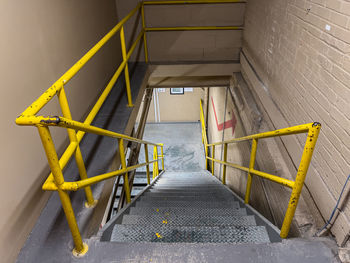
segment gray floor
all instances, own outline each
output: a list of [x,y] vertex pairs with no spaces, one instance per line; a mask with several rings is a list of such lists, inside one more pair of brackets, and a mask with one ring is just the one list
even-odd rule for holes
[[[84,258],[78,259],[73,259],[68,262],[85,263],[97,262],[102,263],[114,262],[112,263],[122,262],[129,263],[133,262],[172,263],[195,263],[215,262],[254,263],[331,263],[339,262],[335,257],[334,253],[329,247],[327,240],[311,240],[289,239],[281,243],[259,244],[243,244],[239,245],[225,244],[179,244],[145,243],[129,243],[97,242],[90,239],[89,246],[89,252]],[[64,262],[56,260],[51,262]]]
[[[147,123],[145,128],[144,139],[153,142],[164,143],[165,167],[166,171],[197,171],[205,168],[205,158],[203,145],[201,139],[201,129],[199,121],[194,123]],[[139,162],[144,162],[145,158],[144,151],[142,147],[140,154]],[[153,156],[153,149],[149,148],[149,157]]]
[[[20,253],[16,262],[71,262],[73,245],[72,238],[57,192],[53,192],[46,206],[43,210],[37,222]],[[127,101],[124,78],[121,76],[115,85],[92,124],[93,125],[113,131],[123,133],[133,108],[126,107]],[[87,134],[80,144],[82,153],[86,164],[87,172],[89,177],[107,172],[112,159],[113,159],[117,145],[117,140],[111,138],[98,136],[93,134]],[[92,214],[93,209],[86,209],[84,205],[85,201],[84,190],[75,192],[71,192],[70,196],[79,227],[82,233],[87,226]],[[137,96],[147,69],[147,65],[143,63],[130,64],[131,88],[133,100],[134,102]],[[78,169],[73,159],[67,166],[64,172],[65,180],[70,181],[78,180],[79,176]],[[103,182],[92,187],[94,197],[98,199],[102,190]]]
[[[89,252],[82,258],[74,258],[71,253],[73,246],[71,235],[58,198],[57,193],[53,193],[18,258],[16,262],[71,262],[84,263],[98,262],[102,263],[113,262],[261,262],[306,262],[311,263],[336,262],[334,254],[326,242],[318,240],[309,241],[305,240],[286,240],[281,243],[231,245],[233,244],[164,244],[101,242],[98,236],[84,240],[89,246]],[[183,170],[192,171],[204,168],[204,155],[200,132],[200,123],[183,123],[181,124],[147,124],[144,139],[165,143],[165,166],[168,171]],[[129,117],[131,110],[125,107],[126,100],[123,81],[119,81],[103,108],[103,112],[96,120],[94,124],[100,127],[108,128],[114,131],[122,131]],[[115,149],[115,142],[105,141],[96,136],[92,135],[86,137],[81,145],[84,152],[84,157],[90,161],[88,168],[88,174],[103,172],[108,168],[107,164]],[[88,222],[91,210],[85,209],[83,204],[85,199],[83,191],[70,194],[78,220],[79,225],[82,229]],[[131,79],[134,99],[137,94],[140,82],[145,71],[145,67],[140,67],[135,72],[135,77]],[[74,180],[78,175],[74,162],[67,167],[65,174],[67,180]],[[100,187],[94,187],[94,195],[98,197]],[[144,155],[142,150],[141,162]],[[150,154],[154,153],[151,148]]]

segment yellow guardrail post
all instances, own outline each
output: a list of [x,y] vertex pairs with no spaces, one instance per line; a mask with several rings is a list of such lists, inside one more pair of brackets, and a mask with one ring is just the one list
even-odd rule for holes
[[158,161],[157,159],[158,159],[157,152],[157,146],[154,146],[153,156],[153,160],[156,160],[157,160],[157,161],[154,162],[153,165],[153,179],[155,179],[158,175]]
[[251,154],[250,158],[249,169],[247,180],[246,190],[245,199],[245,203],[248,204],[249,204],[251,190],[252,180],[252,175],[251,170],[255,169],[254,168],[256,156],[258,139],[253,139],[252,142]]
[[[78,144],[77,145],[75,149],[75,157],[80,176],[81,179],[88,179],[86,169],[84,162],[79,145],[77,137],[75,130],[67,128],[68,135],[71,143],[73,142]],[[65,91],[63,85],[62,86],[58,93],[58,97],[62,112],[63,116],[68,119],[72,119],[72,118],[68,102]],[[94,198],[90,186],[84,188],[86,199],[87,200],[85,204],[86,207],[90,208],[95,206],[98,200],[94,200]]]
[[[126,161],[124,145],[124,140],[122,139],[118,139],[119,149],[120,154],[120,158],[122,169],[126,169]],[[128,178],[128,172],[126,172],[123,177],[124,179],[124,183],[123,183],[126,196],[126,202],[129,203],[131,202],[130,191],[129,183]]]
[[214,165],[215,161],[214,163],[215,155],[215,145],[212,145],[212,160],[213,158],[211,165],[212,165],[211,170],[212,168],[212,175],[214,175]]
[[64,183],[64,179],[63,175],[58,159],[56,151],[49,128],[45,126],[37,125],[40,136],[48,161],[50,167],[54,178],[54,181],[58,189],[57,189],[62,205],[65,214],[67,219],[68,223],[73,239],[75,247],[73,250],[73,254],[76,256],[81,256],[85,254],[88,250],[87,244],[83,243],[77,223],[69,196],[67,192],[60,189],[60,188]]
[[143,35],[144,45],[145,61],[147,64],[148,62],[148,55],[147,40],[146,29],[145,20],[144,5],[142,2],[141,10],[142,20],[142,24],[144,32]]
[[122,26],[120,32],[120,36],[122,53],[123,59],[125,63],[125,65],[124,69],[126,86],[128,102],[128,107],[133,107],[131,91],[130,86],[130,82],[128,66],[128,61],[126,49],[125,39],[124,26]]
[[288,206],[282,226],[280,234],[280,238],[287,238],[290,228],[295,212],[297,206],[304,182],[311,160],[312,156],[318,137],[320,131],[321,125],[320,123],[313,123],[309,130],[308,134],[301,159],[296,177],[294,186],[293,186],[291,195]]
[[208,156],[208,146],[205,145],[205,152],[206,156],[205,161],[205,169],[208,170],[208,158],[207,160]]
[[165,170],[164,165],[164,148],[163,150],[164,144],[162,143],[160,143],[161,147],[160,145],[161,149],[161,153],[162,163],[162,171],[164,171]]
[[146,144],[144,144],[145,152],[145,160],[147,164],[146,167],[146,169],[147,183],[149,186],[150,182],[150,175],[149,162],[148,149],[148,145]]
[[[223,173],[222,182],[225,186],[226,182],[226,165],[225,163],[223,167]],[[228,146],[226,142],[224,145],[224,162],[226,163],[227,161],[227,148]]]
[[206,129],[204,118],[203,106],[202,105],[202,100],[200,100],[200,119],[202,130],[202,140],[204,145],[205,153],[205,169],[208,170],[208,148],[207,144],[208,144],[207,140]]
[[159,167],[158,152],[158,148],[159,147],[155,146],[155,159],[158,160],[154,163],[156,163],[156,178],[159,174]]

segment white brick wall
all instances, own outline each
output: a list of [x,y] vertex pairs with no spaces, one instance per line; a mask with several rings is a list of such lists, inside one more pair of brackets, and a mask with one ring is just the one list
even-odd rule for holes
[[[340,0],[281,0],[269,1],[249,0],[247,5],[243,46],[254,60],[253,65],[262,69],[259,73],[270,93],[272,99],[290,126],[315,121],[322,122],[321,134],[315,151],[310,174],[316,178],[307,178],[309,188],[322,214],[327,219],[339,195],[346,178],[350,171],[350,1]],[[339,243],[343,241],[345,235],[344,230],[349,228],[350,210],[350,204],[346,204],[344,210],[333,229]],[[299,148],[303,146],[305,137],[298,136]],[[315,187],[318,183],[323,186]]]

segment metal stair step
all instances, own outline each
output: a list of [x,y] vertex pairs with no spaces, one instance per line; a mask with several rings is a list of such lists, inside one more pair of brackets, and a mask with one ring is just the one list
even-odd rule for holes
[[208,194],[205,196],[152,196],[141,196],[139,200],[142,201],[188,201],[186,202],[199,201],[236,201],[236,200],[232,195],[231,197],[227,196],[226,197],[222,196],[216,196],[208,195]]
[[196,190],[200,191],[204,191],[213,190],[222,191],[223,189],[222,187],[218,186],[203,186],[199,187],[185,186],[178,187],[174,185],[170,185],[166,186],[152,186],[151,189],[166,190],[174,190],[191,191],[196,191]]
[[269,238],[265,226],[216,226],[212,227],[206,226],[195,227],[185,226],[149,226],[123,225],[115,224],[111,237],[111,242],[152,242],[175,243],[233,243],[237,244],[252,243],[269,243]]
[[199,178],[183,178],[171,179],[159,178],[157,181],[157,183],[172,183],[176,182],[181,183],[186,183],[190,182],[199,184],[206,183],[218,183],[217,179],[213,178],[201,178],[197,177]]
[[221,188],[223,187],[217,184],[193,184],[187,183],[179,184],[175,183],[171,184],[167,183],[168,184],[154,184],[153,187],[159,188],[157,187],[170,188],[168,187],[173,188]]
[[144,216],[136,215],[124,215],[123,217],[122,224],[131,225],[141,225],[164,226],[162,225],[171,226],[233,226],[255,226],[256,224],[255,218],[253,215],[249,216],[215,216],[217,215],[209,216],[202,216],[190,214],[189,216],[180,215],[182,216],[166,214],[157,214],[153,215]]
[[232,194],[224,192],[225,193],[219,192],[170,192],[166,191],[162,192],[151,192],[147,191],[142,195],[149,197],[149,196],[156,197],[178,197],[176,196],[183,197],[199,197],[203,196],[222,197],[234,197]]
[[131,207],[129,211],[129,215],[142,215],[140,216],[153,215],[162,214],[168,216],[168,215],[183,216],[195,215],[196,216],[214,216],[212,215],[221,216],[234,216],[241,215],[243,216],[248,214],[245,208],[211,208],[213,209],[207,208],[198,208],[176,207],[161,207],[157,208],[153,207]]
[[239,208],[239,204],[237,201],[233,202],[217,202],[209,201],[211,202],[205,201],[195,201],[191,202],[185,201],[137,201],[135,205],[137,207],[190,207],[197,208],[195,207],[202,208]]
[[147,192],[156,193],[179,193],[177,194],[186,193],[199,193],[197,194],[206,193],[227,193],[231,195],[233,195],[228,191],[226,191],[226,189],[189,189],[191,190],[185,189],[172,189],[170,188],[166,189],[162,189],[152,188],[152,187],[148,189]]

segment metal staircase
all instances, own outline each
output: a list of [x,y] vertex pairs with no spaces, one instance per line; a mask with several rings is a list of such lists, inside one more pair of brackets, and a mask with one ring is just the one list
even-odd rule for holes
[[163,172],[154,182],[135,198],[131,204],[124,209],[111,221],[101,240],[116,242],[153,242],[176,243],[228,243],[235,244],[250,243],[254,244],[276,242],[280,241],[279,230],[272,225],[257,212],[249,206],[245,205],[243,201],[207,171],[203,170],[196,172],[189,171],[177,172]]

